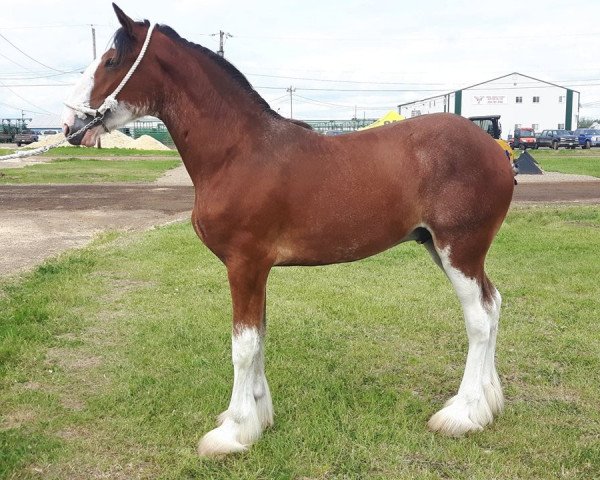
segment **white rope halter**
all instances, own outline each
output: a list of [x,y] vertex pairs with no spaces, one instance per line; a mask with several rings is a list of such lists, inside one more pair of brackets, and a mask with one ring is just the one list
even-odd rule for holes
[[118,105],[117,96],[134,73],[144,56],[148,47],[153,30],[156,25],[155,23],[150,23],[144,43],[137,58],[130,68],[128,72],[114,91],[110,95],[106,97],[103,103],[96,109],[91,108],[89,104],[84,104],[72,105],[65,103],[66,106],[72,109],[94,117],[100,115],[104,115],[107,110],[111,110],[114,111]]

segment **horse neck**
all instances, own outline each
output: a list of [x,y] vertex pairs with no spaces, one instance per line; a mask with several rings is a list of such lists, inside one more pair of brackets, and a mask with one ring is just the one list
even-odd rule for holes
[[257,145],[266,135],[266,131],[275,119],[260,106],[251,94],[238,85],[233,78],[212,60],[197,52],[191,51],[186,52],[179,49],[176,55],[172,49],[164,61],[167,65],[169,76],[165,85],[162,105],[159,110],[158,115],[166,125],[193,181],[205,179],[219,169],[226,162],[230,164],[236,155],[246,151],[256,151]]

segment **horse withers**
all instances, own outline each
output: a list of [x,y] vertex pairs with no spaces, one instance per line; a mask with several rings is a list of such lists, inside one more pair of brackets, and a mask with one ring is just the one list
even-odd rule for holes
[[[513,191],[513,166],[491,137],[465,118],[450,114],[426,115],[383,127],[335,137],[323,136],[276,114],[232,64],[204,47],[188,42],[167,26],[133,21],[114,5],[121,28],[115,33],[114,46],[89,67],[68,101],[63,119],[65,134],[81,127],[85,129],[70,142],[92,146],[100,135],[145,114],[157,116],[166,124],[196,189],[191,223],[201,240],[226,265],[233,304],[232,355],[234,371],[233,390],[228,408],[219,417],[219,425],[203,437],[199,445],[200,455],[217,455],[246,450],[273,421],[273,407],[265,372],[264,355],[266,282],[273,266],[294,265],[322,265],[359,260],[410,240],[421,242],[451,282],[463,308],[469,344],[463,379],[456,394],[428,421],[429,429],[453,436],[482,429],[503,409],[503,395],[494,360],[501,298],[484,271],[484,261],[491,244],[508,211]],[[86,129],[85,124],[95,118],[96,122]]]

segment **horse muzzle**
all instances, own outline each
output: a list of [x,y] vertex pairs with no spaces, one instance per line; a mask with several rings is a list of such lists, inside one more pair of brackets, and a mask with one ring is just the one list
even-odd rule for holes
[[63,123],[63,134],[67,137],[75,132],[79,132],[73,137],[68,139],[69,143],[73,145],[81,145],[83,140],[86,133],[90,131],[94,127],[83,128],[95,119],[91,115],[86,115],[83,119],[78,116],[74,116],[71,126],[66,123]]

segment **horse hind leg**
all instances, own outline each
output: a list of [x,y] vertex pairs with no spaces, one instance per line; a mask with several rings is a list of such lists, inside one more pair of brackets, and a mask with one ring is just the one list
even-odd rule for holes
[[485,395],[493,415],[501,413],[504,407],[504,399],[500,379],[496,367],[495,354],[501,304],[502,301],[500,293],[492,286],[493,301],[491,314],[490,336],[486,356],[486,360],[484,365],[483,386]]
[[[432,240],[425,244],[433,259],[444,271],[454,287],[463,309],[469,344],[464,374],[457,395],[451,398],[441,410],[432,416],[428,424],[430,429],[452,436],[459,436],[470,431],[480,430],[493,421],[493,415],[499,413],[503,406],[503,396],[499,378],[495,366],[495,348],[501,298],[483,271],[483,261],[488,248],[481,245],[470,248],[465,245],[449,244],[443,249],[437,248]],[[453,247],[458,251],[469,252],[465,255],[453,255]]]

